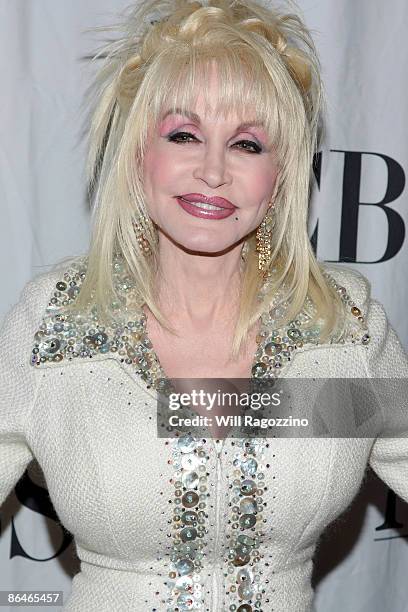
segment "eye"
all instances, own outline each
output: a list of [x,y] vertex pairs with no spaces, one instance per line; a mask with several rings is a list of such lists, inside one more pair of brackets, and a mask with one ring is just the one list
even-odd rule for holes
[[181,143],[190,142],[185,138],[192,138],[196,141],[198,141],[196,137],[190,133],[188,132],[176,132],[176,133],[169,135],[167,139],[171,142]]
[[[247,150],[248,152],[255,153],[261,153],[262,150],[260,146],[256,143],[252,141],[248,140],[243,140],[236,143],[234,144],[237,145],[245,145],[244,150]],[[246,147],[252,147],[252,150],[251,150]]]
[[[188,132],[184,132],[180,131],[170,135],[166,138],[169,142],[173,142],[181,144],[189,142],[200,142],[194,135]],[[242,145],[238,148],[242,148],[246,152],[258,154],[262,152],[261,147],[256,143],[252,141],[248,140],[242,140],[233,144],[233,146]]]

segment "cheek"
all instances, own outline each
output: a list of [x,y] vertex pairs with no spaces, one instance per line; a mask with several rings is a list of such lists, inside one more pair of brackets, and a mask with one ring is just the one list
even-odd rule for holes
[[168,185],[170,186],[174,179],[176,172],[176,166],[174,156],[169,155],[167,151],[165,152],[157,148],[153,148],[146,152],[143,166],[143,170],[146,184],[153,190]]
[[258,201],[270,196],[273,192],[277,178],[277,171],[269,165],[263,169],[261,169],[257,172],[246,172],[244,178],[248,193],[251,194],[253,200]]
[[278,166],[274,163],[267,166],[259,180],[260,184],[262,185],[264,189],[269,191],[273,191],[275,185],[278,177]]

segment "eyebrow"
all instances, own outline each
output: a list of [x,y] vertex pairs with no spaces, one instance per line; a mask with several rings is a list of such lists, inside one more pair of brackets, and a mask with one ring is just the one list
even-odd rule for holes
[[[168,115],[175,114],[182,115],[186,116],[194,121],[199,124],[201,124],[200,117],[195,113],[186,109],[176,108],[173,110],[168,110],[165,114],[162,119],[163,121]],[[263,121],[259,120],[251,120],[240,124],[237,128],[237,131],[242,131],[249,127],[254,127],[258,126],[263,128],[265,127]]]

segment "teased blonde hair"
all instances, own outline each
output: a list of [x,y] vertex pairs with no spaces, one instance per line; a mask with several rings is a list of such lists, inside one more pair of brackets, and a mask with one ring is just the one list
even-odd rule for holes
[[[211,0],[202,2],[182,0],[144,0],[139,4],[128,8],[121,23],[111,27],[95,29],[119,31],[120,36],[99,50],[93,59],[103,63],[89,92],[92,111],[87,168],[90,189],[94,202],[87,274],[73,308],[80,309],[96,303],[103,317],[110,312],[110,305],[117,297],[112,276],[112,262],[116,253],[122,256],[132,278],[139,304],[146,303],[162,325],[169,327],[157,304],[155,281],[158,264],[157,230],[148,216],[142,184],[142,168],[148,126],[157,124],[164,109],[191,108],[198,91],[197,85],[208,80],[211,62],[216,62],[219,87],[218,100],[209,100],[204,89],[205,103],[225,116],[231,109],[240,115],[247,108],[255,109],[256,119],[262,120],[276,150],[280,174],[275,200],[274,223],[270,267],[278,274],[260,301],[258,296],[263,282],[258,271],[255,232],[246,238],[239,313],[231,354],[237,356],[249,329],[269,306],[274,295],[285,284],[289,308],[281,322],[282,326],[295,318],[309,295],[316,308],[316,317],[324,321],[322,338],[326,340],[341,322],[341,300],[327,282],[315,257],[307,233],[307,218],[313,155],[317,146],[318,123],[322,102],[319,62],[311,36],[300,18],[250,0]],[[133,222],[140,223],[152,251],[150,257],[145,257],[136,239]]]

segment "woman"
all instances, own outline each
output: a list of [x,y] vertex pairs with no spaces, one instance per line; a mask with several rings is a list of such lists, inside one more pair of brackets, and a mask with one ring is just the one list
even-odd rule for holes
[[[199,610],[306,612],[314,608],[310,582],[314,549],[321,531],[348,506],[358,491],[368,464],[402,497],[408,501],[407,406],[389,395],[381,406],[386,425],[369,438],[213,438],[219,431],[209,425],[206,438],[187,434],[159,437],[156,401],[172,379],[252,379],[408,376],[407,358],[379,303],[370,298],[368,281],[358,273],[347,268],[328,267],[316,261],[306,231],[310,175],[321,102],[318,61],[310,36],[300,19],[246,0],[217,0],[205,5],[173,0],[148,0],[129,12],[123,24],[122,36],[103,50],[104,62],[96,81],[88,169],[95,203],[90,253],[30,282],[6,319],[2,334],[2,392],[0,431],[0,501],[9,493],[34,455],[43,470],[52,500],[63,525],[74,535],[81,567],[64,610],[166,611]],[[398,437],[385,437],[385,429],[397,431]]]

